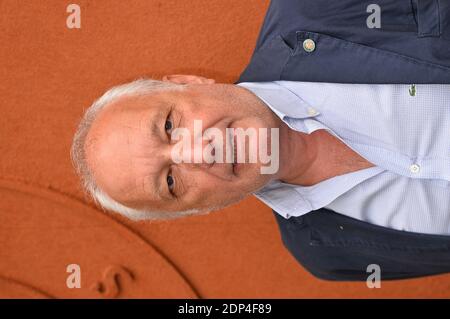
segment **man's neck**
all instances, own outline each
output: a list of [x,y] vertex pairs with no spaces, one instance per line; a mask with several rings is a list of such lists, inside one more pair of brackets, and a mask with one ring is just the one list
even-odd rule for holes
[[318,151],[318,144],[316,139],[311,135],[296,131],[288,127],[284,122],[280,120],[280,146],[279,150],[280,158],[280,162],[279,171],[276,178],[284,182],[289,183],[293,181],[303,181],[304,176],[309,179],[307,172],[311,170],[313,164],[317,161]]
[[331,134],[324,130],[318,130],[310,134],[295,131],[290,129],[284,122],[280,129],[280,169],[278,179],[286,183],[295,184],[305,186],[310,186],[335,176],[374,166],[373,164],[364,159]]

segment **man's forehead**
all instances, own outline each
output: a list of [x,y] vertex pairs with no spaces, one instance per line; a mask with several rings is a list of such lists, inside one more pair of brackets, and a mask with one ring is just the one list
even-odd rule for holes
[[154,119],[159,118],[165,106],[160,99],[155,103],[150,99],[132,97],[114,104],[110,114],[104,113],[97,124],[90,133],[85,145],[88,159],[101,188],[116,194],[120,194],[122,198],[137,199],[157,191],[154,181],[156,177],[151,177],[149,173],[157,173],[150,168],[151,172],[142,170],[135,170],[135,164],[132,158],[134,155],[138,161],[142,161],[146,154],[142,150],[141,146],[148,146],[148,161],[152,160],[151,142],[152,139],[145,139],[153,125]]
[[167,103],[166,99],[161,99],[160,95],[155,95],[150,95],[128,96],[123,97],[118,100],[113,102],[105,107],[99,115],[98,117],[110,118],[115,120],[122,121],[130,116],[144,112],[151,113],[157,113],[161,111]]
[[86,143],[93,145],[103,139],[104,135],[108,135],[115,131],[128,128],[139,128],[140,122],[143,118],[145,116],[147,120],[153,121],[157,118],[158,114],[162,114],[165,109],[167,108],[168,102],[153,95],[146,95],[144,96],[126,96],[108,105],[102,110],[99,113],[93,123],[89,131]]

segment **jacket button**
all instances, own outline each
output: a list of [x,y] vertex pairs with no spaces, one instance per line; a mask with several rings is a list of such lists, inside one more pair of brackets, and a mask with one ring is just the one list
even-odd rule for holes
[[303,47],[306,52],[312,52],[314,51],[316,46],[314,41],[311,39],[305,39],[303,42]]

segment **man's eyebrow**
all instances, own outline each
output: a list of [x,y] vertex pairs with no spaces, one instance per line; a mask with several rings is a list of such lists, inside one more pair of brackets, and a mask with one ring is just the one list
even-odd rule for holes
[[[153,188],[151,188],[155,191],[153,193],[157,199],[161,199],[163,198],[161,190],[161,185],[158,180],[158,178],[154,178],[153,181]],[[155,174],[158,175],[160,174]]]
[[162,126],[160,126],[160,119],[164,116],[162,112],[158,112],[157,114],[152,117],[151,122],[151,127],[150,132],[151,136],[159,136],[162,140],[162,132],[161,130]]
[[[150,132],[151,136],[158,136],[161,141],[165,141],[164,132],[163,127],[164,129],[164,124],[161,120],[165,120],[166,108],[171,106],[171,104],[164,103],[157,107],[161,109],[150,117],[151,124],[150,125]],[[157,178],[152,178],[153,182],[152,183],[152,188],[154,191],[150,193],[156,197],[154,198],[161,199],[170,199],[170,197],[166,194],[167,192],[163,190],[163,185],[158,181],[160,180],[159,176],[163,173],[160,172],[155,174],[147,175],[150,176],[154,175]]]
[[162,175],[157,173],[156,173],[154,174],[150,174],[145,177],[144,182],[145,184],[145,179],[149,178],[150,179],[152,180],[151,184],[152,188],[151,186],[152,191],[148,192],[147,192],[144,187],[144,193],[146,194],[150,194],[157,200],[164,200],[171,199],[166,196],[166,192],[163,189],[162,185],[159,181],[157,175]]
[[151,120],[150,134],[153,136],[159,136],[161,140],[165,140],[164,131],[164,125],[165,117],[167,112],[166,109],[171,107],[172,103],[162,103],[157,106],[159,108],[158,112],[151,117],[150,122]]

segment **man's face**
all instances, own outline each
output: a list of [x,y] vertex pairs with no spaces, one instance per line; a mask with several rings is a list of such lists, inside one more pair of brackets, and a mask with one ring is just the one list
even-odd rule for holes
[[[201,120],[203,133],[206,129],[214,127],[223,132],[224,140],[226,136],[226,128],[279,128],[280,120],[258,98],[244,88],[229,84],[215,84],[208,81],[199,84],[197,80],[185,85],[186,89],[182,91],[163,91],[155,94],[122,98],[101,111],[91,127],[85,145],[87,160],[98,186],[115,200],[131,208],[171,212],[192,209],[207,209],[211,207],[222,207],[238,201],[260,188],[275,176],[262,174],[260,168],[262,164],[259,160],[255,163],[240,163],[237,171],[233,168],[233,164],[228,162],[218,163],[176,163],[173,158],[173,149],[178,141],[171,139],[171,132],[178,128],[186,128],[192,137],[192,149],[195,146],[194,120]],[[215,143],[204,139],[202,149],[210,143]],[[248,160],[248,142],[245,156]],[[227,142],[223,140],[223,148]]]

